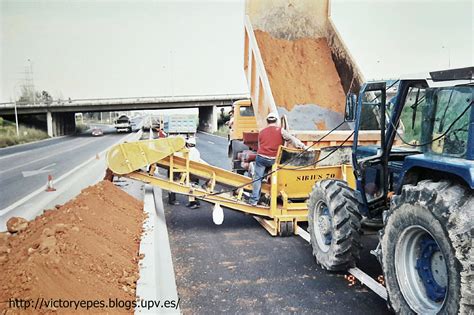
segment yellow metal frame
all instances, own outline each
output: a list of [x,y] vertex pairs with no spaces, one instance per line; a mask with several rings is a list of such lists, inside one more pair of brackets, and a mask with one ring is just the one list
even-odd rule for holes
[[[351,166],[345,165],[319,167],[315,165],[303,167],[293,166],[280,163],[284,151],[292,153],[296,153],[301,151],[281,147],[278,154],[269,179],[271,183],[262,183],[262,193],[268,196],[270,201],[269,206],[251,206],[243,200],[244,191],[251,191],[251,178],[203,163],[191,161],[187,149],[182,147],[181,140],[171,140],[167,138],[150,141],[166,141],[171,147],[161,155],[156,153],[153,148],[161,148],[165,143],[151,145],[149,142],[138,145],[134,143],[125,143],[116,148],[112,148],[107,159],[109,167],[114,173],[154,185],[166,190],[199,199],[235,210],[253,215],[270,234],[274,236],[279,235],[281,223],[292,222],[295,228],[299,222],[307,221],[308,211],[306,201],[315,181],[325,179],[340,179],[346,181],[352,187],[356,186]],[[169,170],[167,178],[154,176],[157,167]],[[190,181],[191,176],[196,176],[203,180],[207,183],[202,186],[197,186]],[[219,193],[215,190],[217,185],[234,188],[236,191]],[[142,168],[145,160],[152,163],[149,171],[137,170],[132,170],[133,166]],[[157,157],[153,162],[143,157]],[[133,171],[124,174],[125,169]],[[315,154],[316,160],[320,154]]]

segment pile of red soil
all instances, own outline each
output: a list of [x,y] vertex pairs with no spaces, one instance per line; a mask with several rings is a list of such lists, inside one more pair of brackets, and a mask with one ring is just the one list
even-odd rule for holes
[[[103,181],[82,191],[75,199],[53,210],[48,210],[42,215],[27,224],[26,229],[20,220],[12,220],[9,229],[21,228],[17,233],[0,233],[0,314],[4,310],[19,311],[10,308],[8,301],[15,298],[36,300],[38,298],[50,299],[85,300],[106,300],[110,298],[122,300],[135,300],[136,282],[138,278],[139,247],[145,215],[143,211],[143,203],[116,187],[111,182]],[[57,311],[69,313],[71,309],[56,309]],[[91,309],[96,312],[101,310]]]
[[331,52],[327,42],[326,38],[304,38],[292,41],[274,38],[270,34],[256,29],[255,34],[272,91],[277,107],[284,107],[290,111],[297,104],[315,104],[340,113],[344,113],[345,96],[337,70],[331,56]]

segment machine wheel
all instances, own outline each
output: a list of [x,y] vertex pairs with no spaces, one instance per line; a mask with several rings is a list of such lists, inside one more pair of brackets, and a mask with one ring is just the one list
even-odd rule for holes
[[472,244],[474,197],[472,191],[462,186],[446,181],[435,182],[430,180],[423,180],[416,185],[405,185],[400,195],[393,198],[391,208],[382,237],[382,263],[390,305],[396,313],[406,314],[410,313],[427,314],[467,314],[474,311],[474,274],[472,270],[474,263],[474,254]]
[[350,188],[345,182],[336,180],[323,180],[315,183],[308,202],[308,227],[314,255],[317,261],[323,268],[333,271],[346,270],[350,267],[355,266],[360,256],[360,251],[362,247],[360,239],[362,233],[360,221],[361,220],[360,209],[361,202],[359,201],[357,193]]
[[290,236],[294,234],[294,226],[292,221],[280,221],[280,230],[278,235],[282,237],[285,237]]

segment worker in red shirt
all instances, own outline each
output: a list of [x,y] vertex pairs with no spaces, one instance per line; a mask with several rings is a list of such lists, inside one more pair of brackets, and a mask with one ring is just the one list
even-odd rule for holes
[[301,149],[306,147],[304,145],[300,140],[289,134],[289,132],[280,127],[278,123],[278,117],[276,113],[272,112],[267,115],[266,120],[268,125],[258,133],[258,147],[253,180],[253,190],[249,203],[254,206],[257,205],[260,198],[262,179],[265,173],[265,170],[271,168],[275,161],[279,146],[284,144],[285,140],[291,142],[295,147]]

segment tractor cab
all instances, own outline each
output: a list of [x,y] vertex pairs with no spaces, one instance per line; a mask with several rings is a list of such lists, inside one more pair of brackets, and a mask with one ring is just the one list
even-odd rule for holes
[[[473,263],[472,234],[473,226],[474,192],[474,86],[472,82],[474,67],[429,73],[430,79],[405,79],[388,82],[371,82],[363,85],[358,96],[347,95],[345,119],[354,129],[352,159],[357,191],[347,188],[343,182],[331,180],[320,180],[313,186],[308,205],[308,225],[314,254],[317,260],[325,269],[341,271],[358,264],[360,256],[362,227],[379,228],[379,244],[370,253],[376,256],[382,267],[388,300],[395,313],[404,314],[467,314],[474,310],[471,271]],[[361,145],[358,134],[367,129],[378,130],[377,145]]]
[[[357,186],[357,190],[361,193],[364,207],[363,214],[370,218],[377,216],[389,207],[390,196],[398,194],[405,183],[415,183],[429,176],[453,176],[473,188],[474,160],[474,86],[472,79],[474,67],[429,73],[430,79],[404,79],[393,81],[370,82],[363,85],[357,98],[354,94],[349,94],[346,103],[346,121],[353,122],[355,131],[352,157]],[[379,139],[380,145],[361,146],[358,140],[358,133],[363,130],[380,130]]]

